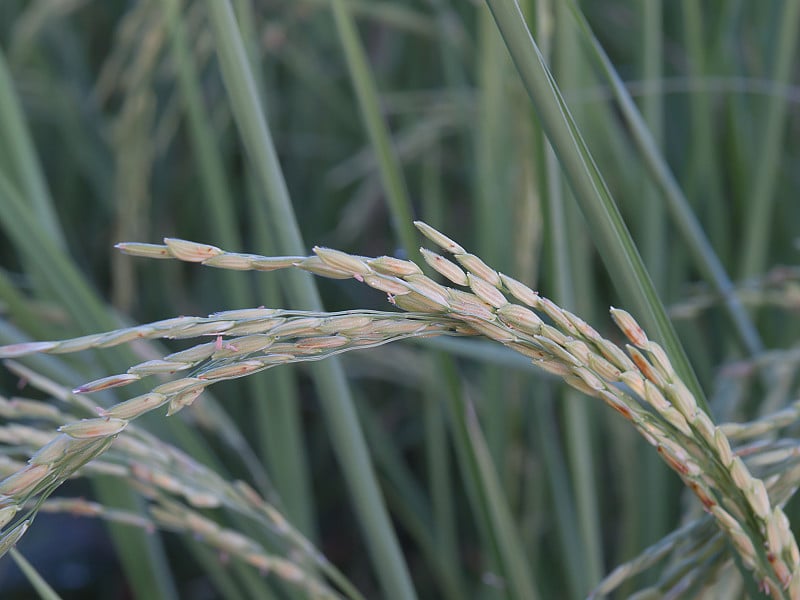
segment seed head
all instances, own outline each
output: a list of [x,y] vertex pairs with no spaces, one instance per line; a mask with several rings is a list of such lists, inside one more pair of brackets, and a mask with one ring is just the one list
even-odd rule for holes
[[521,282],[507,275],[500,273],[499,275],[504,286],[516,299],[531,307],[535,308],[539,308],[540,298],[537,293]]
[[429,225],[421,221],[414,221],[414,224],[423,235],[440,247],[449,252],[455,254],[465,254],[466,250],[454,241]]
[[750,502],[756,515],[761,519],[766,521],[769,517],[771,512],[771,508],[768,493],[762,480],[753,478],[750,487],[744,490],[746,496]]
[[509,303],[497,309],[497,316],[506,324],[514,328],[529,334],[536,334],[540,333],[543,323],[540,317],[532,311],[519,305]]
[[602,357],[594,353],[590,353],[588,359],[588,363],[591,369],[597,373],[607,381],[612,382],[618,381],[621,373],[620,370]]
[[340,271],[349,273],[354,276],[367,274],[371,272],[370,267],[362,260],[346,253],[338,250],[320,247],[314,247],[313,252],[328,266]]
[[407,294],[411,291],[405,282],[396,277],[385,275],[368,274],[363,276],[364,282],[372,288],[377,289],[393,296],[399,296]]
[[567,311],[566,311],[547,298],[540,297],[539,309],[545,313],[561,330],[572,336],[578,336],[580,335],[577,329],[567,316]]
[[671,401],[680,412],[688,419],[692,421],[698,409],[696,401],[694,397],[688,389],[680,380],[676,380],[675,382],[667,385],[666,390]]
[[254,270],[266,272],[288,268],[296,265],[307,257],[293,256],[289,256],[287,257],[260,257],[250,260],[250,267]]
[[604,390],[606,386],[598,377],[589,370],[584,367],[578,367],[573,369],[573,373],[579,377],[593,392],[591,395],[595,395],[596,392],[600,390]]
[[672,406],[667,406],[661,413],[662,417],[669,423],[687,437],[692,437],[692,431],[685,417]]
[[496,308],[499,308],[509,303],[501,291],[479,276],[477,276],[470,272],[467,276],[470,287],[477,297]]
[[36,464],[31,464],[0,481],[0,493],[9,496],[19,497],[24,495],[38,485],[49,472],[50,468],[48,465]]
[[322,336],[305,338],[297,341],[295,345],[299,348],[305,350],[322,351],[341,347],[347,344],[349,340],[347,337],[338,335],[332,335],[330,336]]
[[58,345],[56,342],[27,342],[23,343],[8,345],[0,347],[0,358],[12,358],[40,352],[46,352],[54,348]]
[[49,465],[54,463],[61,459],[74,444],[74,440],[69,436],[65,434],[61,434],[56,436],[49,442],[43,446],[27,461],[31,464],[36,464]]
[[180,363],[186,363],[193,364],[204,360],[212,355],[216,351],[214,342],[208,342],[210,343],[199,344],[188,349],[170,354],[164,357],[165,361]]
[[416,263],[409,261],[387,256],[380,257],[371,259],[366,262],[374,271],[383,274],[396,277],[403,277],[416,274],[422,274],[422,271]]
[[276,326],[269,330],[269,335],[275,337],[288,338],[295,337],[299,335],[306,335],[311,334],[325,321],[321,318],[317,317],[307,317],[288,320],[284,323]]
[[171,416],[186,407],[191,405],[202,393],[206,387],[196,387],[175,395],[170,401],[166,416]]
[[733,455],[729,440],[723,432],[717,427],[714,433],[714,447],[718,454],[721,462],[726,468],[729,467],[733,460]]
[[451,261],[440,255],[421,247],[420,251],[427,264],[454,284],[462,286],[468,286],[467,276],[461,268]]
[[107,417],[101,418],[85,419],[59,427],[58,431],[66,434],[73,438],[80,439],[97,438],[113,436],[119,433],[128,425],[128,421],[123,419]]
[[353,273],[349,271],[345,271],[333,267],[326,263],[318,256],[311,256],[303,259],[295,264],[297,267],[314,274],[325,277],[335,279],[348,279],[353,277]]
[[[448,308],[448,298],[447,289],[433,281],[433,280],[423,275],[413,275],[406,278],[409,289],[426,299],[432,307],[422,312],[437,312]],[[401,299],[405,300],[410,298],[410,294],[397,297],[398,302]]]
[[610,310],[612,318],[620,329],[633,344],[640,348],[646,346],[649,340],[641,327],[630,314],[626,311],[612,307]]
[[165,383],[158,386],[152,390],[154,393],[163,394],[168,396],[180,393],[187,390],[198,386],[205,387],[207,383],[198,378],[191,377],[187,377]]
[[15,504],[11,504],[0,509],[0,530],[7,525],[19,510],[19,506]]
[[256,258],[254,255],[234,253],[226,253],[217,255],[202,261],[202,265],[231,270],[252,270],[252,265],[251,261]]
[[144,362],[129,368],[128,373],[140,376],[144,376],[156,374],[172,374],[180,370],[186,369],[191,367],[193,363],[180,362],[161,359],[156,359]]
[[493,320],[495,316],[491,306],[473,294],[454,289],[447,289],[448,305],[453,312],[476,317],[489,321]]
[[470,327],[489,338],[502,343],[512,342],[518,339],[513,333],[504,327],[490,323],[476,317],[462,316],[461,319],[470,325]]
[[670,403],[666,399],[657,387],[649,381],[645,379],[644,382],[644,399],[660,413],[671,407]]
[[713,448],[716,444],[716,440],[715,436],[716,432],[716,428],[708,416],[703,411],[695,411],[692,416],[691,423],[693,428],[707,444]]
[[241,361],[209,369],[202,372],[197,377],[202,380],[219,380],[224,379],[237,378],[264,368],[262,363],[255,360],[248,360],[246,361]]
[[148,258],[163,259],[168,259],[172,258],[167,246],[155,244],[123,242],[114,245],[115,248],[128,255]]
[[91,393],[117,387],[123,386],[139,380],[141,377],[136,374],[119,374],[95,380],[77,387],[72,392],[76,394]]
[[744,490],[750,487],[752,478],[741,458],[737,456],[733,460],[729,467],[729,470],[735,484],[739,489]]
[[189,241],[175,238],[165,238],[164,241],[169,250],[170,254],[177,259],[189,262],[196,262],[200,263],[223,253],[221,249],[214,246]]
[[25,520],[11,530],[3,534],[0,538],[0,557],[11,549],[24,534],[27,529],[30,525],[30,519]]
[[136,397],[118,404],[107,410],[102,410],[101,416],[122,419],[132,419],[158,407],[165,403],[168,399],[166,395],[152,392]]
[[487,265],[478,257],[473,254],[464,254],[457,254],[455,257],[458,262],[472,274],[483,279],[493,286],[498,287],[502,284],[498,273],[493,269]]

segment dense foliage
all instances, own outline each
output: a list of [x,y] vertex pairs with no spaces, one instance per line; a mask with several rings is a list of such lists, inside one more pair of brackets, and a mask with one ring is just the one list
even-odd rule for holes
[[[346,279],[316,281],[302,274],[206,269],[174,261],[138,261],[112,250],[115,243],[191,239],[236,252],[296,257],[272,266],[291,266],[317,243],[360,255],[405,257],[423,265],[412,220],[423,218],[502,273],[508,273],[624,346],[607,307],[624,306],[663,347],[681,379],[770,493],[795,524],[796,459],[798,299],[797,251],[800,238],[797,33],[800,2],[522,2],[519,15],[511,2],[388,1],[10,1],[0,6],[0,344],[65,339],[173,317],[261,307],[298,311],[395,310],[383,294]],[[711,516],[624,418],[499,344],[459,336],[414,339],[311,364],[289,365],[214,386],[196,404],[167,420],[162,409],[143,417],[108,449],[99,442],[80,448],[84,459],[107,452],[49,497],[17,548],[62,595],[130,591],[142,597],[268,597],[307,592],[372,597],[584,597],[616,566],[640,557],[615,575],[621,597],[643,589],[720,597],[757,593],[737,542],[725,545]],[[119,334],[87,343],[82,354],[22,357],[0,375],[2,476],[17,472],[56,428],[154,388],[139,381],[83,399],[68,389],[196,345],[173,340],[102,349],[128,339]],[[13,560],[0,560],[4,597],[28,595],[26,579],[10,576]],[[85,569],[99,549],[116,562],[102,573]],[[122,410],[102,433],[114,437],[130,415]],[[109,525],[110,539],[88,518],[75,520],[64,512],[96,517]],[[159,486],[158,472],[197,477]],[[768,532],[751,519],[753,537]],[[219,353],[225,340],[204,339]]]

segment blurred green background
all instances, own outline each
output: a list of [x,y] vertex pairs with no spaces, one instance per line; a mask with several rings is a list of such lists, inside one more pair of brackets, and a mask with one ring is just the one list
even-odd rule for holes
[[[265,255],[298,253],[291,210],[307,254],[315,243],[359,254],[419,258],[410,219],[423,218],[498,269],[531,285],[616,339],[606,308],[629,302],[620,290],[620,276],[592,240],[600,224],[583,216],[544,134],[548,121],[532,104],[488,6],[469,1],[247,0],[196,2],[165,1],[3,0],[0,7],[0,295],[3,304],[2,341],[63,338],[139,322],[252,306],[310,308],[316,300],[289,275],[223,272],[184,264],[131,259],[114,253],[113,243],[179,237]],[[678,526],[683,509],[681,484],[622,419],[494,347],[447,340],[349,354],[325,372],[289,367],[214,388],[213,393],[261,467],[248,469],[211,419],[187,411],[180,424],[165,429],[162,416],[147,421],[159,434],[218,468],[228,478],[269,477],[290,517],[368,597],[407,597],[409,580],[420,597],[585,596],[604,574]],[[591,0],[578,6],[650,130],[649,146],[634,134],[628,111],[617,104],[588,30],[579,25],[570,1],[522,1],[522,12],[633,238],[718,420],[740,420],[778,409],[797,396],[796,359],[760,379],[754,374],[765,349],[790,349],[800,333],[797,255],[800,238],[800,92],[797,60],[798,1]],[[81,581],[76,597],[235,597],[285,597],[279,585],[234,572],[230,589],[169,534],[159,543],[119,529],[113,539],[122,569],[114,587],[96,570],[61,580],[56,561],[35,563],[34,532],[57,546],[76,536],[84,540],[72,562],[91,565],[91,546],[108,543],[88,519],[49,526],[43,516],[20,548],[68,598],[70,581]],[[131,354],[104,351],[37,364],[67,386],[126,367]],[[318,285],[325,310],[390,309],[383,295],[348,281],[321,281]],[[739,288],[755,338],[732,324],[698,255],[713,258]],[[698,254],[666,203],[664,167],[668,167],[709,244]],[[367,467],[371,460],[396,536],[395,544]],[[491,458],[491,476],[473,463],[482,440]],[[102,489],[95,489],[102,502],[137,502]],[[478,422],[457,416],[474,405]],[[346,417],[351,397],[360,427]],[[3,389],[13,396],[15,381],[6,374]],[[235,40],[244,54],[225,54]]]

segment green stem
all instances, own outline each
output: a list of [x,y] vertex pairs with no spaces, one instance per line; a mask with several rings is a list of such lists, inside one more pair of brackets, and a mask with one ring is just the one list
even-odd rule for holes
[[565,172],[576,199],[587,221],[592,224],[591,231],[603,259],[624,302],[634,308],[643,324],[664,347],[673,362],[675,369],[692,392],[703,410],[708,411],[705,395],[681,345],[616,205],[571,115],[539,49],[529,31],[517,3],[506,0],[486,0],[489,6],[533,103],[539,114],[543,128]]
[[[372,559],[387,598],[416,598],[409,574],[376,479],[372,463],[355,410],[343,369],[337,360],[328,360],[316,364],[311,369],[337,454],[355,503],[355,509],[363,527]],[[281,252],[290,255],[303,255],[305,249],[269,128],[262,112],[246,52],[229,1],[209,0],[207,4],[216,39],[221,71],[242,140],[259,177],[274,225],[274,234]],[[288,294],[291,302],[300,309],[322,310],[321,299],[310,275],[296,272],[289,275]]]
[[633,139],[646,166],[665,198],[672,217],[704,277],[712,284],[723,300],[724,306],[734,326],[734,330],[743,346],[752,357],[763,351],[763,344],[753,323],[736,295],[733,284],[703,230],[668,165],[660,152],[647,126],[607,56],[592,33],[582,13],[576,8],[573,12],[593,51],[594,56],[611,87],[622,114],[631,130]]
[[378,93],[363,47],[359,39],[349,8],[343,0],[330,0],[340,40],[344,48],[348,69],[357,95],[361,116],[368,133],[378,164],[397,236],[408,253],[417,248],[417,237],[412,224],[411,206],[405,181],[396,153],[392,145],[389,131],[380,111]]

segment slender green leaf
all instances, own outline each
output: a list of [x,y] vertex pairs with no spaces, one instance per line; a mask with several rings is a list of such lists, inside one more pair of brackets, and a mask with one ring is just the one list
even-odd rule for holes
[[13,547],[9,553],[14,561],[23,573],[31,585],[42,600],[60,600],[61,598],[55,591],[22,554]]
[[557,155],[575,196],[588,222],[592,224],[590,229],[609,272],[624,301],[634,308],[644,326],[662,343],[674,362],[675,368],[690,388],[702,409],[708,410],[705,396],[649,277],[633,241],[611,195],[574,122],[544,59],[528,29],[517,3],[500,0],[486,0],[489,6],[533,103],[540,115],[543,127]]
[[584,40],[589,43],[594,57],[610,84],[624,116],[633,133],[633,138],[654,180],[662,191],[673,218],[694,256],[696,263],[721,296],[741,342],[749,354],[754,356],[762,351],[763,345],[756,329],[745,311],[721,262],[714,251],[663,157],[658,150],[652,136],[608,58],[593,35],[583,15],[576,7],[573,11],[584,33]]

